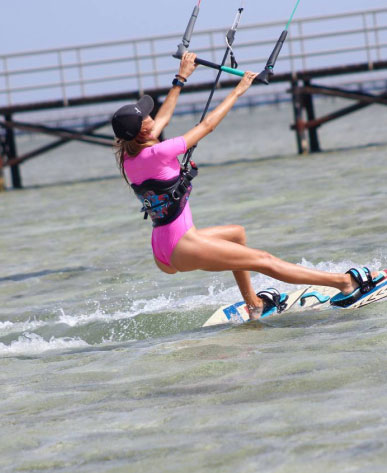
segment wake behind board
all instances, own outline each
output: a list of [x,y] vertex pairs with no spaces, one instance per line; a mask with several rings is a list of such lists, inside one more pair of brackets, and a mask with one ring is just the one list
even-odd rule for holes
[[[384,278],[372,290],[367,293],[362,295],[359,300],[348,307],[338,307],[330,305],[330,299],[340,292],[337,289],[323,286],[309,286],[303,289],[292,292],[288,294],[289,298],[286,302],[286,308],[279,314],[276,312],[268,317],[276,317],[281,316],[287,312],[300,312],[307,309],[311,309],[319,311],[329,309],[356,309],[387,298],[387,270],[383,270]],[[202,326],[205,327],[230,323],[243,323],[249,321],[249,317],[247,307],[244,302],[237,302],[237,303],[220,307]],[[267,318],[263,316],[261,319]]]

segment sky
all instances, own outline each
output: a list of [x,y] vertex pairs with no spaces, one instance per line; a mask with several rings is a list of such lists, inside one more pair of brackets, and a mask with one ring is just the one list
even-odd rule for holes
[[[11,0],[0,0],[0,56],[4,54],[91,43],[131,39],[149,36],[183,32],[195,4],[197,0]],[[386,7],[386,0],[329,0],[321,1],[301,0],[295,17],[301,18],[311,16],[317,16]],[[297,0],[274,0],[268,1],[244,0],[245,8],[243,23],[248,24],[282,20],[286,23]],[[220,27],[229,27],[234,18],[236,10],[240,5],[241,0],[202,0],[200,14],[195,30]]]

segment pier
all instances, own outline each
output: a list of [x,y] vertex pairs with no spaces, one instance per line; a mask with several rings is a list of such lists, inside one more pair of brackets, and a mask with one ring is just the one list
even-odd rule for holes
[[[48,152],[71,141],[76,140],[100,146],[112,147],[113,135],[97,133],[109,123],[111,114],[119,103],[137,99],[145,93],[153,97],[156,105],[154,114],[167,93],[179,63],[171,57],[181,39],[181,33],[106,43],[81,45],[58,49],[48,49],[0,56],[0,187],[4,187],[3,168],[10,167],[13,188],[22,188],[21,165],[26,161]],[[243,100],[258,103],[273,97],[279,101],[286,97],[291,97],[293,108],[293,121],[290,125],[295,133],[297,151],[301,154],[321,151],[318,130],[322,125],[374,104],[387,105],[387,8],[293,20],[288,38],[280,54],[270,86],[254,86]],[[284,21],[239,26],[234,49],[240,68],[261,71],[283,27]],[[202,57],[218,63],[225,50],[225,29],[197,31],[192,35],[191,49]],[[195,73],[182,91],[181,103],[189,109],[191,95],[196,103],[204,100],[204,94],[212,87],[215,71],[201,67]],[[19,131],[53,136],[53,142],[19,155],[17,148],[17,135]],[[80,127],[48,124],[44,113],[56,109],[63,119],[69,111],[77,110],[80,116],[88,117],[87,123]],[[355,103],[323,116],[318,116],[314,96],[340,97]],[[219,96],[236,84],[235,77],[223,74],[218,92]],[[97,105],[106,107],[95,119],[88,107]],[[366,83],[378,83],[378,90],[366,91]]]

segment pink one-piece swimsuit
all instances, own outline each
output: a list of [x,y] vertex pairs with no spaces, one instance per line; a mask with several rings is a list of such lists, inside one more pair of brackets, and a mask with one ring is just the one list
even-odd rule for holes
[[[124,162],[124,170],[130,182],[137,185],[149,179],[168,180],[177,176],[180,172],[180,163],[176,156],[185,153],[187,148],[184,136],[179,137],[167,140],[144,149],[135,157],[126,156]],[[152,237],[152,246],[154,256],[161,262],[170,266],[172,253],[177,244],[182,237],[193,225],[191,210],[188,201],[182,213],[176,220],[168,224],[153,228]]]

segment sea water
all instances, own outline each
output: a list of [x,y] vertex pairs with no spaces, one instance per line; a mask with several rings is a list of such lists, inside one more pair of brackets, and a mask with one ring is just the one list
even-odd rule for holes
[[[202,324],[222,304],[241,300],[231,274],[199,272],[167,275],[155,268],[150,248],[150,224],[142,220],[138,202],[119,176],[111,150],[74,142],[22,165],[24,189],[1,194],[0,343],[0,472],[212,472],[387,472],[387,303],[374,304],[360,310],[315,312],[281,315],[259,323],[201,329]],[[324,152],[308,156],[297,156],[289,105],[232,112],[213,134],[201,143],[194,156],[200,167],[190,202],[197,227],[235,223],[246,226],[249,246],[265,249],[286,260],[327,271],[342,271],[362,263],[374,269],[387,268],[387,120],[384,108],[372,107],[322,127],[319,134]],[[186,132],[198,119],[189,115],[174,120],[167,132],[168,137]],[[257,291],[271,285],[287,291],[294,287],[255,273],[252,279]],[[17,142],[21,152],[44,143],[44,138],[24,136]],[[319,114],[341,105],[337,102],[317,102]]]

